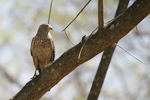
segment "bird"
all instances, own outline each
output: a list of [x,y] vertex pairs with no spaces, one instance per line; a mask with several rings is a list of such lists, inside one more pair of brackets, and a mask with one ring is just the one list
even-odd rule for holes
[[51,25],[47,24],[41,24],[39,27],[39,28],[36,35],[34,36],[32,40],[31,45],[30,52],[31,50],[31,56],[32,56],[35,68],[35,72],[32,78],[31,79],[35,78],[37,76],[36,74],[36,70],[40,71],[39,72],[40,75],[43,69],[44,69],[46,65],[54,61],[55,57],[55,47],[53,38],[50,33],[49,31],[53,29],[52,28]]

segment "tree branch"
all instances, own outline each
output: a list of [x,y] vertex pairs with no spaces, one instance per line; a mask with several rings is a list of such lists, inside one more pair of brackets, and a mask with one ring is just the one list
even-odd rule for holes
[[86,4],[80,11],[72,21],[62,30],[62,32],[66,30],[71,24],[74,20],[75,22],[75,20],[80,14],[84,9],[91,1],[92,0],[89,0]]
[[98,0],[98,22],[99,28],[102,28],[104,24],[103,15],[103,0]]
[[9,75],[1,65],[0,68],[1,73],[3,73],[7,79],[11,82],[16,84],[20,89],[22,86],[17,80],[12,77],[12,75]]
[[37,100],[40,98],[48,91],[54,86],[63,78],[76,68],[78,66],[83,63],[87,61],[98,54],[104,50],[109,46],[116,42],[124,36],[132,29],[143,19],[150,13],[150,0],[136,0],[134,4],[127,10],[123,13],[117,18],[113,21],[107,26],[103,29],[98,30],[97,32],[89,37],[86,37],[87,39],[86,45],[85,45],[81,55],[80,59],[78,59],[78,55],[83,44],[82,40],[79,44],[78,44],[73,47],[64,53],[56,60],[52,63],[47,66],[42,72],[42,73],[32,80],[27,83],[19,92],[13,99],[14,100]]
[[[93,81],[91,89],[89,93],[88,98],[87,100],[97,100],[97,99],[99,95],[104,81],[109,65],[114,51],[116,46],[114,43],[113,45],[112,45],[105,50],[102,56],[102,58],[98,67],[98,69],[95,76],[94,81]],[[116,17],[121,14],[121,13],[127,9],[127,7],[129,0],[120,0],[118,6],[115,17]]]

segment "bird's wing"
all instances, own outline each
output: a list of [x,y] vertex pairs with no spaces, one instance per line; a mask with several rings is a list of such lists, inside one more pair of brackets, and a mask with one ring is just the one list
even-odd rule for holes
[[55,56],[55,47],[53,39],[50,39],[51,49],[51,54],[52,52],[51,57],[50,59],[52,63],[53,60],[54,62]]
[[33,55],[33,49],[34,47],[35,37],[32,39],[30,51],[31,55],[32,57]]

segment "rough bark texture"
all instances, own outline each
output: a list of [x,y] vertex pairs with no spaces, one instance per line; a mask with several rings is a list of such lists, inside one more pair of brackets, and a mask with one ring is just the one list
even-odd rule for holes
[[[102,58],[98,67],[98,69],[95,76],[94,81],[93,81],[91,89],[89,93],[88,98],[87,100],[97,100],[99,95],[104,82],[105,77],[110,63],[111,61],[112,56],[116,46],[114,43],[113,45],[109,46],[104,52],[102,56]],[[129,0],[120,0],[118,6],[115,17],[116,17],[122,13],[122,12],[126,10],[129,2]]]
[[98,54],[104,50],[109,46],[116,42],[124,36],[132,29],[143,19],[150,13],[150,0],[136,0],[134,4],[117,18],[106,27],[104,29],[98,30],[99,31],[89,37],[86,37],[87,40],[81,55],[80,59],[77,59],[78,57],[79,52],[84,42],[85,41],[82,41],[78,44],[73,47],[64,53],[56,60],[51,64],[47,66],[48,67],[44,69],[42,73],[32,80],[27,83],[16,95],[13,99],[14,100],[37,100],[40,98],[55,85],[63,78],[72,71],[78,66],[83,63],[87,61]]

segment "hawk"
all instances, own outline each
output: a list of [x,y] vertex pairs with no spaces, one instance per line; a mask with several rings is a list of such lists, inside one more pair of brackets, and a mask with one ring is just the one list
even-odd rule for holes
[[40,71],[39,72],[40,75],[41,71],[45,68],[45,66],[53,61],[54,61],[55,55],[55,48],[53,39],[49,31],[50,30],[52,30],[52,27],[48,24],[41,24],[35,37],[33,37],[31,44],[31,56],[32,56],[35,68],[35,72],[33,77],[30,79],[33,79],[36,75],[36,70]]

